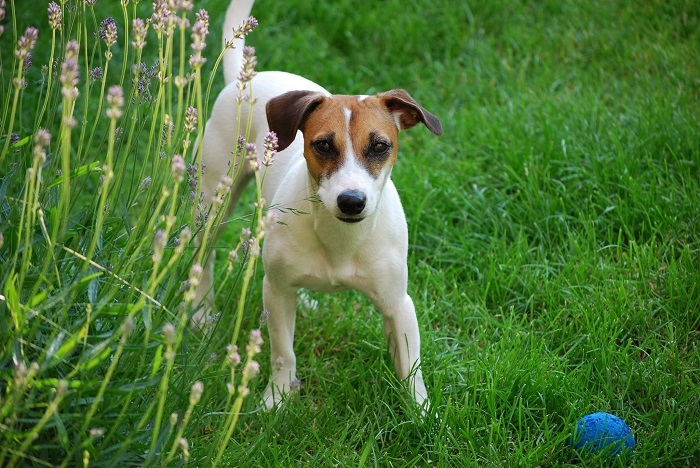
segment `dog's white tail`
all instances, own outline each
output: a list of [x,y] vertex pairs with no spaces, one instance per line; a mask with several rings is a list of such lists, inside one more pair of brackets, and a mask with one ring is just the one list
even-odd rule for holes
[[[254,1],[255,0],[233,0],[228,7],[223,24],[223,45],[233,37],[233,30],[241,25],[241,23],[249,17]],[[236,80],[242,65],[243,55],[244,39],[236,39],[234,48],[226,51],[223,58],[223,68],[225,84],[228,84]]]

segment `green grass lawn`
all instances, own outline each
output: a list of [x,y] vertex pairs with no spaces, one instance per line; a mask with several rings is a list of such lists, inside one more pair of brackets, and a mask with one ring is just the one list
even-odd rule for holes
[[[420,127],[402,134],[393,178],[402,198],[410,232],[409,283],[422,332],[423,372],[432,403],[430,416],[422,420],[394,375],[378,312],[360,293],[312,294],[318,309],[299,307],[295,346],[301,390],[275,412],[261,412],[258,402],[269,374],[269,346],[263,344],[261,367],[221,461],[222,466],[696,466],[700,463],[700,76],[700,3],[689,0],[642,2],[401,0],[324,2],[259,0],[252,11],[261,24],[246,41],[256,47],[260,70],[284,70],[302,75],[339,94],[367,94],[401,87],[442,120],[445,135],[439,138]],[[140,304],[133,337],[127,341],[89,428],[82,424],[119,345],[118,327],[137,301],[117,281],[85,277],[100,271],[66,267],[55,275],[64,278],[65,296],[49,290],[41,324],[12,328],[7,301],[0,301],[1,326],[14,331],[0,334],[0,407],[13,400],[17,411],[0,412],[0,465],[26,441],[53,399],[56,379],[69,378],[75,384],[15,464],[82,464],[87,454],[91,465],[180,464],[181,456],[166,460],[175,428],[166,421],[173,411],[184,416],[193,381],[203,381],[205,390],[186,428],[191,466],[209,466],[221,445],[221,430],[231,408],[226,386],[228,375],[218,364],[230,338],[241,281],[217,295],[222,318],[210,336],[177,330],[182,341],[164,390],[161,326],[177,317],[177,286],[188,274],[176,269],[155,292],[172,316]],[[140,289],[148,283],[130,270],[151,268],[150,238],[128,273],[118,267],[143,214],[154,208],[156,198],[137,198],[142,153],[134,150],[125,164],[126,182],[106,223],[94,261],[114,265]],[[633,457],[611,462],[578,454],[566,445],[578,418],[600,410],[618,415],[630,425],[637,443]],[[207,9],[212,17],[204,74],[208,74],[218,55],[225,1],[203,0],[194,7]],[[226,256],[253,212],[251,190],[219,245],[218,273],[226,275]],[[48,63],[49,34],[43,5],[40,14],[23,12],[16,17],[19,33],[32,24],[41,30],[33,67]],[[35,387],[11,401],[17,355],[41,363]],[[9,13],[0,40],[4,108],[12,89],[13,32]],[[244,333],[260,324],[262,268],[256,271],[245,302]],[[76,201],[64,244],[80,252],[82,228],[95,218]],[[15,217],[3,206],[0,264],[13,261]],[[62,331],[79,338],[80,351],[53,362],[47,352]],[[30,135],[38,94],[26,89],[21,136]],[[97,0],[96,23],[112,14],[124,33],[119,3]],[[75,179],[76,200],[92,200],[98,176]],[[82,157],[81,162],[104,161],[106,130],[101,130],[99,151]],[[150,66],[159,55],[152,35],[142,60]],[[121,49],[116,49],[110,76],[119,81]],[[90,367],[104,340],[112,355]],[[224,83],[218,72],[209,106]],[[146,138],[151,124],[144,114],[139,122]],[[150,14],[150,2],[138,5],[142,18]],[[154,425],[162,425],[161,439],[153,443]],[[105,429],[104,437],[87,435],[90,428]],[[84,321],[85,310],[94,311],[97,322]],[[2,266],[2,286],[12,279]]]

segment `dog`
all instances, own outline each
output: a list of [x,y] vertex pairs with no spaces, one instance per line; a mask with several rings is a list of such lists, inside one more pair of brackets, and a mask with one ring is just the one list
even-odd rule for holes
[[[267,408],[273,408],[296,385],[296,359],[293,348],[297,291],[302,288],[322,292],[356,289],[365,294],[382,314],[384,332],[398,377],[407,381],[409,391],[419,406],[427,407],[429,402],[420,367],[420,335],[413,301],[407,292],[408,276],[407,257],[408,243],[407,224],[399,196],[390,176],[397,157],[399,132],[421,123],[438,136],[443,132],[439,119],[421,106],[405,90],[397,89],[370,96],[333,95],[317,84],[297,75],[278,71],[258,72],[252,81],[255,102],[250,116],[247,103],[242,106],[241,127],[251,118],[250,139],[261,149],[268,131],[274,131],[278,139],[278,153],[265,174],[262,195],[279,220],[266,232],[262,255],[265,273],[263,284],[263,306],[269,313],[267,325],[271,350],[272,374],[263,398]],[[202,160],[206,167],[200,183],[206,200],[211,200],[222,175],[227,174],[231,163],[241,164],[241,174],[233,184],[227,212],[229,216],[243,189],[254,173],[244,161],[232,162],[231,156],[236,144],[236,100],[239,93],[235,82],[242,65],[243,40],[237,39],[233,50],[226,50],[223,63],[226,85],[215,102],[201,141]],[[196,298],[203,306],[193,317],[193,322],[202,323],[209,315],[212,305],[213,258],[209,260],[196,291]],[[249,16],[253,0],[234,1],[229,5],[224,22],[224,42],[231,39],[233,29]]]

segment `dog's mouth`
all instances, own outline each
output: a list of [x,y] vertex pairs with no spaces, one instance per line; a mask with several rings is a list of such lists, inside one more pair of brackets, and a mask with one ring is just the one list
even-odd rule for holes
[[347,223],[357,223],[365,219],[364,217],[355,218],[341,217],[336,217],[341,221]]

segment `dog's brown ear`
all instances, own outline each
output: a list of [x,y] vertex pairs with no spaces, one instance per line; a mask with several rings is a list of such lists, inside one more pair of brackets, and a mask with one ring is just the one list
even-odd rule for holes
[[325,98],[324,94],[314,91],[290,91],[269,100],[266,106],[266,111],[269,128],[277,134],[278,142],[278,151],[284,150],[294,141],[297,132],[306,118]]
[[408,92],[402,89],[397,89],[377,94],[378,98],[383,99],[388,110],[393,114],[398,116],[397,121],[401,130],[408,129],[422,122],[430,131],[439,136],[443,134],[442,125],[438,118],[420,105],[410,96]]

